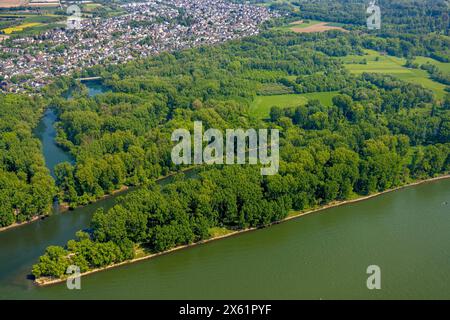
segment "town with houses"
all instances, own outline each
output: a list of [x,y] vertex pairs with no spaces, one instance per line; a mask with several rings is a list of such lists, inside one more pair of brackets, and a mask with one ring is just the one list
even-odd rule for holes
[[122,63],[137,58],[143,58],[167,51],[172,51],[221,42],[258,34],[260,25],[278,14],[264,7],[245,4],[239,4],[224,0],[151,0],[146,2],[128,3],[121,5],[125,13],[119,16],[104,18],[83,18],[79,23],[78,28],[68,28],[67,25],[33,36],[14,38],[0,42],[0,52],[2,56],[0,63],[0,90],[6,92],[37,92],[56,76],[69,75],[75,71],[84,69],[99,64],[109,63],[113,64]]

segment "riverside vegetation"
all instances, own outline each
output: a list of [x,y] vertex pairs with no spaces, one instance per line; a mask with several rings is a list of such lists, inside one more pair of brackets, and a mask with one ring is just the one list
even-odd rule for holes
[[[32,268],[35,278],[62,278],[68,265],[77,264],[83,272],[132,259],[138,254],[158,252],[210,238],[214,233],[262,226],[284,219],[291,210],[301,211],[338,200],[352,199],[449,172],[450,163],[450,95],[438,97],[433,91],[417,84],[405,82],[391,75],[367,73],[353,74],[346,69],[345,56],[362,56],[369,49],[414,61],[413,57],[422,56],[448,64],[449,39],[440,23],[431,23],[429,19],[419,27],[398,31],[388,28],[386,33],[361,33],[357,22],[346,28],[357,30],[347,33],[332,31],[325,33],[297,34],[271,27],[299,19],[299,13],[293,12],[287,17],[267,23],[261,35],[219,45],[169,53],[120,65],[97,66],[57,80],[42,91],[44,98],[9,95],[1,96],[0,174],[1,194],[0,227],[29,219],[49,211],[55,194],[72,208],[90,203],[124,186],[142,186],[120,199],[109,211],[98,210],[89,229],[81,231],[64,246],[50,246]],[[192,128],[194,121],[202,121],[206,128],[280,128],[280,171],[276,176],[261,176],[256,166],[219,166],[203,168],[196,179],[186,179],[180,174],[173,183],[162,187],[155,185],[154,179],[183,168],[172,164],[170,135],[176,128]],[[55,168],[57,190],[54,185],[39,150],[39,144],[31,132],[44,108],[50,103],[58,114],[57,143],[73,155],[75,163],[62,163]],[[297,105],[273,106],[266,118],[253,108],[255,99],[279,94],[308,94],[303,102]],[[110,91],[90,98],[85,87],[73,78],[100,76]],[[314,94],[332,95],[327,103],[314,99]],[[442,71],[423,67],[432,75]],[[72,99],[61,96],[70,88]],[[304,18],[321,18],[306,13]],[[432,80],[439,81],[446,77],[434,76]]]
[[21,223],[31,219],[37,215],[49,213],[51,209],[53,198],[56,194],[56,190],[54,182],[50,175],[41,152],[39,140],[33,136],[32,130],[37,124],[43,109],[43,100],[36,97],[32,98],[24,96],[0,95],[0,228],[16,223]]
[[[74,263],[84,272],[134,258],[138,252],[154,253],[211,238],[211,230],[238,230],[266,225],[286,218],[290,210],[303,210],[335,201],[349,199],[399,186],[414,180],[431,177],[448,172],[450,163],[449,98],[438,100],[431,90],[381,74],[351,75],[339,59],[317,49],[321,47],[344,49],[346,54],[356,54],[366,47],[364,40],[350,45],[356,37],[339,33],[320,35],[297,35],[275,31],[268,31],[259,36],[214,47],[204,47],[132,62],[118,66],[98,67],[87,71],[89,75],[101,75],[111,92],[88,99],[82,85],[73,100],[54,99],[60,117],[58,141],[76,157],[76,164],[61,163],[56,169],[61,198],[74,206],[87,203],[123,185],[142,185],[140,189],[124,197],[109,211],[100,210],[95,214],[89,229],[78,233],[65,247],[50,246],[33,269],[35,277],[64,277],[66,267]],[[151,182],[157,177],[179,169],[170,162],[170,133],[177,128],[192,128],[193,121],[202,121],[206,128],[257,127],[277,128],[281,130],[279,175],[263,177],[255,166],[222,166],[204,168],[197,179],[184,179],[181,175],[175,182],[161,188]],[[271,86],[278,88],[282,86],[298,93],[337,91],[330,106],[311,99],[306,104],[287,108],[273,107],[266,122],[251,113],[250,106],[261,88]],[[48,90],[54,93],[71,85],[70,80],[63,79]]]

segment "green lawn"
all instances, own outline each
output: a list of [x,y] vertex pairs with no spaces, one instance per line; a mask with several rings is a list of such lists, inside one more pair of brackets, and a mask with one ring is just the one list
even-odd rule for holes
[[274,106],[283,108],[294,107],[301,105],[305,105],[309,100],[317,99],[324,105],[328,106],[332,104],[332,99],[338,92],[323,92],[321,93],[293,94],[274,95],[268,96],[257,96],[253,102],[250,108],[250,112],[255,116],[262,119],[269,117],[270,109]]
[[[372,50],[365,50],[366,55],[362,56],[350,55],[342,58],[347,69],[354,74],[360,74],[364,72],[375,73],[383,73],[392,75],[402,80],[412,83],[419,84],[433,91],[436,95],[438,99],[442,99],[446,94],[445,90],[446,86],[430,79],[428,74],[426,71],[419,69],[411,69],[403,66],[406,61],[405,59],[381,54]],[[449,68],[449,64],[442,63],[441,68]],[[368,64],[361,64],[357,63],[365,59]],[[421,59],[429,59],[423,57]]]

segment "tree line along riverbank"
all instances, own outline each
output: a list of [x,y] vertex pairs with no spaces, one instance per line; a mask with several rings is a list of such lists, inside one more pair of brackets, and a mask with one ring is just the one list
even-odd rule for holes
[[[254,227],[236,231],[225,229],[219,231],[217,235],[213,235],[211,238],[185,245],[178,246],[161,252],[148,254],[143,254],[139,257],[113,264],[103,267],[87,271],[81,274],[82,277],[99,272],[122,266],[128,264],[150,259],[176,251],[189,248],[196,245],[205,244],[212,241],[216,241],[247,232],[258,230],[258,227]],[[282,220],[273,222],[263,227],[270,227],[271,225],[285,222],[302,217],[309,214],[318,213],[327,209],[346,205],[371,199],[382,195],[388,193],[400,190],[401,189],[444,179],[449,179],[450,175],[446,174],[441,176],[424,180],[415,181],[401,186],[380,192],[350,200],[338,201],[306,211],[300,212],[290,212],[288,216]],[[66,275],[65,277],[56,279],[54,278],[42,278],[36,279],[34,283],[39,286],[43,286],[54,285],[66,281],[70,275]]]

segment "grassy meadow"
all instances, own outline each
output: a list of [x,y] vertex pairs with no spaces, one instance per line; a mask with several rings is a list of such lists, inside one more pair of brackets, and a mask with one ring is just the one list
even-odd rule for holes
[[323,105],[328,106],[332,104],[332,99],[338,92],[316,92],[318,93],[294,94],[271,95],[269,96],[257,96],[250,107],[250,112],[255,116],[259,118],[264,119],[269,117],[270,109],[274,106],[278,107],[283,108],[295,107],[300,105],[304,105],[310,100],[318,99]]
[[[438,99],[442,99],[447,94],[445,90],[446,86],[430,79],[428,74],[425,70],[408,68],[404,67],[406,59],[387,55],[383,55],[378,52],[371,50],[365,50],[365,56],[350,55],[342,58],[347,69],[354,74],[360,74],[365,72],[374,73],[383,73],[395,76],[396,77],[407,82],[418,84],[433,91],[436,95]],[[415,61],[418,62],[423,61],[423,63],[429,60],[430,62],[435,63],[443,70],[448,70],[450,67],[450,63],[441,63],[430,58],[420,57]],[[361,63],[364,59],[366,63]]]
[[414,62],[419,64],[420,65],[429,63],[434,65],[438,67],[438,69],[442,72],[450,73],[450,63],[446,63],[438,61],[434,59],[427,57],[422,57],[420,56],[415,58]]

